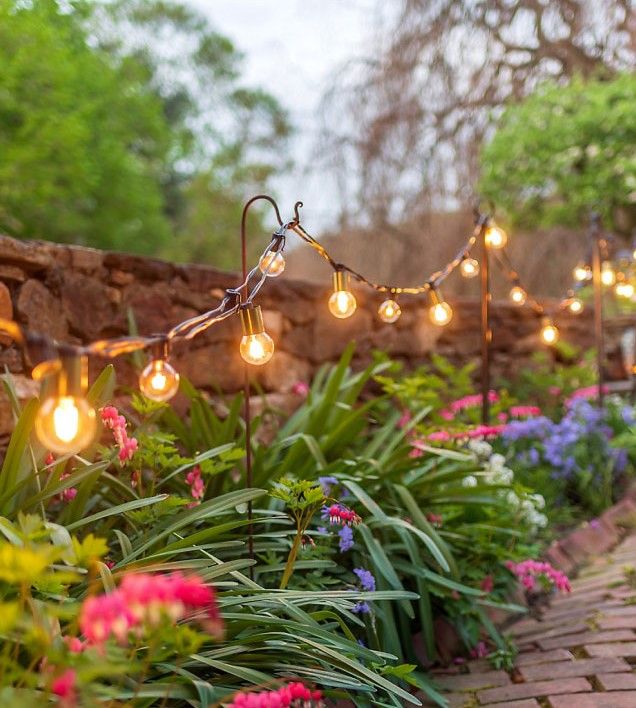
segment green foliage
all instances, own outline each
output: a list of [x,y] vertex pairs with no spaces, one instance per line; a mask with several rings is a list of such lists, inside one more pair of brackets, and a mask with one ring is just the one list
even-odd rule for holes
[[[229,40],[215,31],[202,13],[177,0],[118,0],[106,3],[0,0],[0,148],[4,154],[0,170],[0,230],[19,238],[36,238],[162,255],[176,260],[213,260],[218,267],[236,267],[240,260],[240,249],[220,248],[233,236],[246,194],[263,189],[280,164],[280,152],[291,131],[285,110],[268,92],[241,83],[241,55]],[[248,222],[253,231],[263,226],[257,209]],[[249,239],[252,255],[263,250],[256,239]]]
[[481,162],[483,175],[480,186],[483,195],[493,200],[518,224],[531,226],[562,224],[577,227],[592,209],[602,213],[608,226],[629,234],[636,221],[636,120],[633,109],[636,98],[636,75],[622,74],[613,78],[586,81],[577,77],[566,86],[556,82],[543,85],[527,99],[506,109],[493,139],[484,149]]

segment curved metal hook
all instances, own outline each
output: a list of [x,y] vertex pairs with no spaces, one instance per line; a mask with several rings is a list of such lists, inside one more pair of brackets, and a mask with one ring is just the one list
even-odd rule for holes
[[292,223],[290,226],[292,227],[297,225],[301,222],[300,221],[299,209],[303,207],[304,205],[302,201],[297,201],[294,206],[294,218]]

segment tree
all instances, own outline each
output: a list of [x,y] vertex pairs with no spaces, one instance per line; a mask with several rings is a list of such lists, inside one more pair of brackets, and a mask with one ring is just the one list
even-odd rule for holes
[[622,74],[610,81],[587,81],[577,77],[566,88],[553,82],[544,85],[524,101],[507,109],[491,142],[484,149],[482,158],[483,174],[481,185],[483,194],[497,203],[521,226],[549,225],[579,225],[592,209],[601,211],[608,225],[629,235],[636,225],[636,75]]
[[573,76],[613,75],[617,70],[633,68],[636,51],[636,22],[631,0],[432,0],[403,0],[399,11],[384,17],[377,44],[369,55],[342,70],[325,100],[325,152],[330,166],[349,176],[345,183],[354,187],[342,195],[345,202],[353,203],[374,223],[401,220],[420,211],[446,209],[467,202],[479,173],[479,150],[505,104],[527,97],[539,83],[551,78],[566,84]]
[[[0,229],[17,237],[41,238],[160,255],[183,260],[209,260],[221,267],[237,267],[240,249],[223,247],[226,240],[235,235],[242,203],[253,190],[266,188],[274,169],[287,165],[279,156],[291,131],[286,113],[272,95],[241,83],[241,55],[227,38],[217,33],[205,17],[177,0],[107,0],[100,2],[49,0],[0,0]],[[254,253],[263,247],[263,241],[251,241]]]
[[35,0],[29,4],[0,0],[0,209],[0,229],[10,235],[149,252],[168,240],[170,229],[164,212],[161,185],[164,164],[171,145],[171,134],[163,117],[161,103],[148,87],[148,75],[139,63],[123,59],[115,64],[101,52],[90,48],[81,22],[86,8],[80,3],[67,13],[53,0]]

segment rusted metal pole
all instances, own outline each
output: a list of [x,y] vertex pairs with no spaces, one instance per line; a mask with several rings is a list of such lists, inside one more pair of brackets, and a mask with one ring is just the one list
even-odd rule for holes
[[590,220],[590,234],[592,257],[592,274],[594,309],[594,331],[596,354],[598,389],[598,405],[602,408],[604,400],[604,362],[605,356],[603,314],[603,286],[601,277],[602,263],[602,244],[603,238],[599,213],[592,213]]
[[490,309],[491,295],[490,288],[489,255],[486,239],[486,233],[488,219],[480,214],[476,225],[480,227],[479,238],[481,249],[481,262],[480,266],[481,284],[481,380],[482,406],[482,425],[490,425],[490,407],[489,394],[491,385],[490,364],[490,352],[492,337],[492,331],[490,325]]

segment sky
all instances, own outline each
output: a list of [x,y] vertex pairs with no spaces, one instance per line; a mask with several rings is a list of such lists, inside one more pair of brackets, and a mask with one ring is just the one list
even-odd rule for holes
[[217,30],[228,36],[245,55],[244,83],[258,85],[273,94],[290,113],[291,120],[297,131],[292,143],[296,167],[290,174],[281,175],[274,184],[284,214],[291,214],[291,208],[296,200],[304,201],[303,222],[320,230],[326,229],[336,221],[330,205],[335,202],[334,183],[329,177],[310,170],[311,158],[314,153],[320,125],[317,112],[322,96],[340,67],[348,60],[364,54],[377,22],[380,3],[376,0],[186,0],[208,16]]

